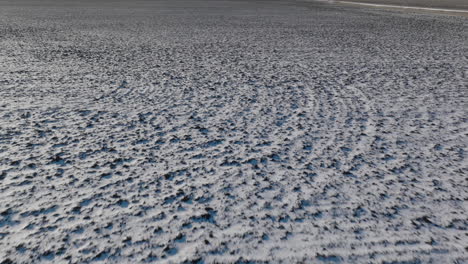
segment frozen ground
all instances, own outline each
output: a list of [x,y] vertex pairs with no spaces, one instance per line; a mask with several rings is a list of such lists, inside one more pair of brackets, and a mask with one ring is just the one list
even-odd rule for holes
[[304,262],[313,263],[468,263],[467,178],[468,91],[467,18],[429,14],[413,14],[319,3],[273,1],[142,1],[131,4],[109,2],[75,4],[36,2],[0,2],[0,263],[88,263],[92,262],[125,263],[155,262],[192,263]]

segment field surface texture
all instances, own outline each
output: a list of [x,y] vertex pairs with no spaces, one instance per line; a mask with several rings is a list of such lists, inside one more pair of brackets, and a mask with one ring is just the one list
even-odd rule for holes
[[0,1],[0,263],[264,263],[468,263],[467,177],[468,91],[468,21],[467,17],[392,11],[322,2],[266,1],[176,1],[94,2]]

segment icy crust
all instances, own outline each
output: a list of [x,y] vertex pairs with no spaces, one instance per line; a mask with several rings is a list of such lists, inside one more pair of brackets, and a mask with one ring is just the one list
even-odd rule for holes
[[21,6],[5,5],[0,8],[0,258],[3,263],[128,263],[157,262],[180,263],[330,263],[462,263],[467,261],[467,95],[466,18],[405,14],[310,3],[297,5],[281,2],[157,2],[126,6]]

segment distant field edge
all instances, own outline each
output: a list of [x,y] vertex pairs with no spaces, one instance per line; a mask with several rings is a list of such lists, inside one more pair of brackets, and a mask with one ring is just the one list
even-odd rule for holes
[[463,1],[449,1],[444,5],[430,4],[434,1],[424,1],[420,0],[410,1],[399,0],[381,1],[359,1],[347,0],[345,1],[338,0],[334,1],[328,1],[331,2],[346,4],[357,5],[373,7],[388,8],[400,9],[425,11],[436,12],[451,13],[456,14],[468,15],[468,5],[461,3]]

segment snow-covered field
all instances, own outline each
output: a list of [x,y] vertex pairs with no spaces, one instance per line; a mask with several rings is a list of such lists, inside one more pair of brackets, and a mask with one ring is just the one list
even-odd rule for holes
[[430,14],[416,14],[312,2],[262,1],[166,1],[112,2],[0,2],[0,263],[130,263],[153,262],[186,263],[300,263],[468,263],[468,166],[467,162],[468,128],[468,18]]

